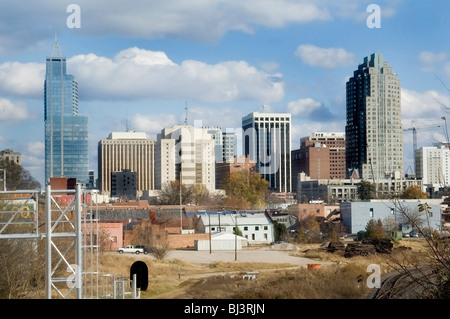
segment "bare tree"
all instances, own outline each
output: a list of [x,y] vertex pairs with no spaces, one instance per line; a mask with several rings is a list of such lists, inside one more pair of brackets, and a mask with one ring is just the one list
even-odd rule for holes
[[170,243],[168,239],[167,230],[159,230],[159,225],[152,225],[151,222],[146,222],[142,221],[140,225],[135,228],[134,241],[138,242],[142,245],[144,245],[148,252],[152,254],[155,258],[160,260],[164,259],[167,254],[171,251]]
[[36,240],[10,239],[1,239],[0,244],[0,299],[42,298],[43,289],[45,278],[44,258],[45,254],[40,252],[43,248],[42,241]]
[[399,201],[394,202],[396,211],[400,212],[401,218],[411,224],[413,228],[417,229],[426,242],[426,249],[423,251],[418,251],[413,260],[410,254],[402,253],[402,250],[398,250],[401,256],[391,256],[392,268],[407,278],[416,287],[420,287],[422,297],[432,299],[441,298],[444,294],[448,297],[448,288],[450,285],[450,243],[449,239],[442,238],[436,231],[429,233],[430,226],[427,221],[431,212],[431,207],[427,204],[419,204],[417,210],[408,209]]
[[[180,181],[176,180],[177,181],[172,181],[162,187],[161,192],[159,198],[159,204],[164,205],[172,205],[187,204],[192,202],[194,198],[194,190],[192,185],[180,184]],[[179,195],[181,190],[181,196]]]

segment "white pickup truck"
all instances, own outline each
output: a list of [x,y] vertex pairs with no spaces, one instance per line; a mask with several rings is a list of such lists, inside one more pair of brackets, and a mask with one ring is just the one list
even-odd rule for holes
[[126,245],[128,246],[121,247],[117,249],[117,252],[121,253],[119,254],[126,253],[133,253],[138,254],[142,253],[146,254],[147,252],[143,246],[130,245]]

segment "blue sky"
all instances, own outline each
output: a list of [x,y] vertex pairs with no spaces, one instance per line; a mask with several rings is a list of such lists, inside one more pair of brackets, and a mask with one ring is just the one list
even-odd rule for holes
[[[345,83],[365,57],[375,52],[380,53],[398,75],[402,86],[402,129],[416,127],[418,148],[446,140],[442,116],[450,117],[450,42],[447,37],[450,27],[450,3],[446,0],[423,1],[407,0],[376,1],[346,0],[205,0],[63,1],[21,1],[3,0],[0,15],[0,150],[10,148],[22,154],[24,167],[44,186],[44,146],[43,91],[46,57],[51,55],[56,33],[62,54],[67,58],[67,72],[74,75],[79,84],[79,113],[89,117],[89,138],[90,168],[97,172],[97,144],[112,132],[129,130],[144,131],[152,139],[165,127],[184,123],[187,109],[187,123],[193,125],[195,120],[201,120],[204,126],[219,126],[224,129],[241,127],[242,117],[254,111],[264,111],[292,113],[292,149],[299,148],[299,139],[314,132],[343,132],[345,128]],[[412,166],[412,131],[404,131],[405,172]]]

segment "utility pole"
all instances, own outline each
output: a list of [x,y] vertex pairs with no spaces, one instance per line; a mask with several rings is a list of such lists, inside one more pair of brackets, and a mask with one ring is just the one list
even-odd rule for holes
[[235,261],[237,261],[237,235],[238,237],[237,232],[237,211],[235,214]]
[[209,226],[209,241],[210,255],[212,252],[212,246],[211,248],[212,244],[211,231],[211,226],[210,215],[208,212]]
[[180,234],[182,234],[182,228],[183,230],[182,224],[183,226],[182,219],[182,183],[181,172],[181,168],[180,171],[180,190],[179,188],[180,196],[180,204],[179,202],[180,208],[179,207],[180,211]]

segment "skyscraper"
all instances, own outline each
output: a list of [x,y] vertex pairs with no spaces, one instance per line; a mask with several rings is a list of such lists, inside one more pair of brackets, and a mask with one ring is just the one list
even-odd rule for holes
[[262,175],[269,182],[269,186],[273,191],[291,193],[292,192],[291,181],[291,114],[285,113],[265,113],[253,112],[242,118],[243,140],[243,149],[244,155],[248,155],[250,160],[256,162],[256,171]]
[[48,183],[51,177],[59,177],[76,178],[77,183],[89,184],[88,130],[88,117],[78,115],[78,84],[73,75],[66,74],[66,58],[61,56],[59,46],[57,41],[55,41],[51,57],[47,57],[46,62],[46,73],[44,85],[44,111],[45,133],[45,183]]
[[98,187],[101,193],[111,195],[113,187],[112,180],[112,172],[121,172],[126,169],[136,173],[137,182],[136,183],[136,188],[139,197],[146,191],[154,189],[154,151],[155,141],[147,138],[146,132],[126,131],[128,132],[111,132],[107,139],[102,139],[98,144],[98,179],[99,183]]
[[188,125],[176,125],[170,128],[164,128],[157,136],[157,140],[155,144],[155,188],[160,189],[171,182],[177,180],[186,185],[202,184],[211,192],[215,191],[215,141],[208,129],[196,125],[192,126]]
[[358,66],[353,75],[346,83],[346,113],[347,117],[345,129],[346,143],[346,161],[347,177],[366,179],[374,183],[378,180],[394,178],[398,179],[403,178],[403,133],[401,119],[401,88],[400,81],[396,75],[380,53],[375,53],[364,58],[364,62]]

